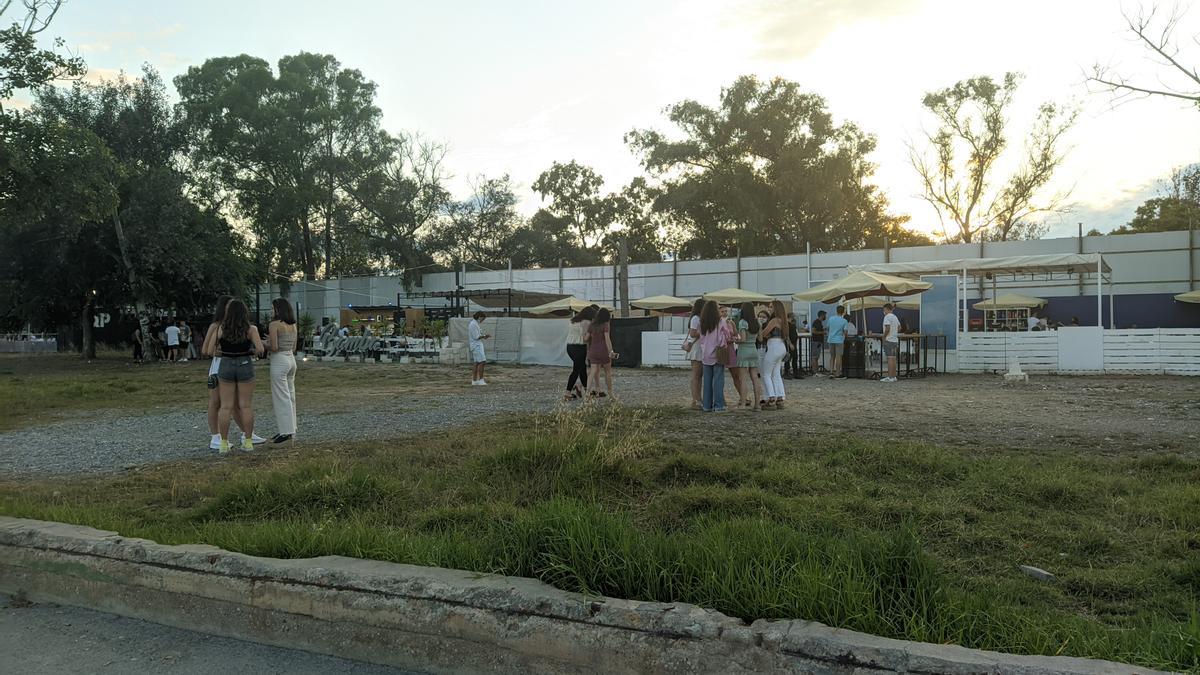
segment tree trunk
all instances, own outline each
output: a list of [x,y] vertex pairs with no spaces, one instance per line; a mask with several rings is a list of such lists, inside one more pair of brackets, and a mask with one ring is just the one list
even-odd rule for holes
[[315,280],[315,266],[313,257],[314,255],[311,231],[308,214],[308,209],[306,208],[303,213],[301,225],[302,225],[303,249],[303,263],[305,278],[307,280]]
[[140,329],[142,345],[143,358],[147,360],[157,360],[158,356],[151,347],[150,325],[147,311],[132,263],[128,253],[128,245],[119,214],[119,207],[114,212],[112,217],[119,248],[129,283],[135,299],[135,308]]
[[84,304],[81,318],[82,338],[82,345],[81,352],[82,358],[89,361],[96,359],[96,350],[93,332],[94,310],[94,298],[89,295],[87,300]]

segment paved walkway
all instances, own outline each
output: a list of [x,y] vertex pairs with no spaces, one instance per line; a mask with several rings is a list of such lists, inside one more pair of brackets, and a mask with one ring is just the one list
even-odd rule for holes
[[91,673],[121,675],[157,674],[204,675],[235,672],[239,675],[314,675],[328,673],[351,675],[406,675],[408,671],[208,635],[84,609],[52,605],[28,604],[0,595],[0,672],[27,675],[57,675],[61,673]]

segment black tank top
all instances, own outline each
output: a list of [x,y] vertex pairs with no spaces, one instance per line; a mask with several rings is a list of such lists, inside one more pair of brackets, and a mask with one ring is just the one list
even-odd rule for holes
[[253,351],[252,341],[247,336],[238,342],[230,341],[222,337],[219,341],[222,356],[249,356]]

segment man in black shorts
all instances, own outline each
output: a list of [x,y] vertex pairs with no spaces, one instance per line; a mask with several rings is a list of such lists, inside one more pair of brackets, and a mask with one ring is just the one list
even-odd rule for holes
[[825,328],[824,323],[828,313],[824,309],[818,312],[817,317],[813,322],[811,327],[810,348],[810,367],[811,371],[814,375],[818,373],[821,366],[825,343]]

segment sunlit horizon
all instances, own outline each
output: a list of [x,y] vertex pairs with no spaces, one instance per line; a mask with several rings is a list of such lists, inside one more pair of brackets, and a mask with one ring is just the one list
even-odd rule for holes
[[[670,129],[663,108],[688,97],[715,106],[720,90],[742,74],[787,78],[824,97],[838,121],[851,121],[877,137],[875,182],[887,194],[893,213],[910,215],[912,228],[940,236],[935,213],[923,200],[905,146],[933,124],[920,108],[923,94],[975,75],[1026,74],[1014,107],[1012,143],[1019,145],[1027,118],[1041,101],[1077,102],[1083,112],[1067,140],[1071,150],[1051,188],[1072,191],[1073,212],[1051,216],[1049,236],[1073,236],[1077,225],[1107,231],[1124,224],[1174,167],[1200,161],[1200,111],[1183,103],[1159,99],[1136,100],[1114,107],[1107,95],[1087,92],[1084,71],[1096,61],[1153,78],[1153,66],[1127,38],[1122,10],[1137,11],[1131,3],[1071,1],[1051,3],[1018,0],[1003,7],[946,0],[868,0],[861,2],[616,2],[603,6],[461,2],[438,5],[351,2],[334,9],[318,1],[166,5],[139,0],[91,4],[68,2],[51,31],[88,61],[91,80],[138,73],[145,62],[157,68],[167,81],[209,58],[247,53],[274,63],[283,55],[304,51],[330,53],[378,84],[385,129],[421,135],[447,144],[452,189],[461,197],[473,177],[512,175],[526,216],[541,205],[530,185],[554,161],[576,160],[596,168],[612,191],[644,172],[622,138],[632,128]],[[1180,35],[1196,34],[1200,11],[1185,15]]]

